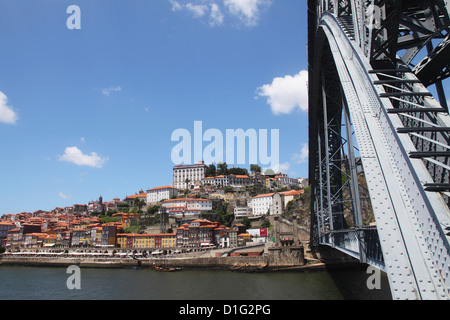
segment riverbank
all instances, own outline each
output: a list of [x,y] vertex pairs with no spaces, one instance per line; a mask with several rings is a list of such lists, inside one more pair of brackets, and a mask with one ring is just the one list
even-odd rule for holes
[[197,257],[175,258],[115,258],[111,257],[105,258],[54,257],[31,257],[16,255],[0,255],[0,265],[9,265],[32,266],[37,267],[41,266],[46,267],[67,267],[71,265],[76,265],[82,268],[128,268],[132,267],[149,268],[154,268],[155,266],[162,265],[173,267],[179,267],[187,269],[206,269],[211,270],[215,269],[248,272],[266,272],[289,271],[316,271],[325,269],[325,264],[321,263],[308,263],[301,265],[276,265],[270,264],[270,260],[268,256],[239,256],[217,257]]

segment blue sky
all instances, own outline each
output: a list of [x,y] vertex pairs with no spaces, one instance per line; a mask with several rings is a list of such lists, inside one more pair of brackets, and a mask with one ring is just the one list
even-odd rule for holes
[[[88,202],[101,196],[108,201],[115,197],[123,198],[138,191],[172,183],[171,149],[178,143],[171,141],[172,132],[181,127],[193,132],[194,121],[202,121],[203,129],[215,128],[225,133],[225,129],[280,129],[280,169],[294,177],[307,177],[307,142],[306,81],[307,55],[306,2],[294,0],[151,0],[120,1],[116,0],[47,0],[25,1],[0,0],[0,145],[2,151],[0,159],[0,214],[52,209],[56,207]],[[71,4],[80,7],[81,29],[68,29],[66,23],[71,14],[65,11]],[[238,166],[249,168],[248,163]]]

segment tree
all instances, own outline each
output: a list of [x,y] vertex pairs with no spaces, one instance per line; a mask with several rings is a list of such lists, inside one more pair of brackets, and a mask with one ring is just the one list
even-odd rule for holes
[[255,164],[251,164],[250,167],[250,171],[253,172],[259,172],[259,174],[262,170],[262,169],[259,165]]
[[229,174],[240,175],[248,175],[248,173],[247,169],[243,168],[235,167],[228,169]]
[[207,168],[206,173],[205,172],[206,177],[211,177],[216,176],[216,166],[214,164],[210,164]]
[[247,229],[249,229],[251,225],[251,222],[248,217],[244,217],[241,222],[245,227]]
[[267,219],[265,219],[262,223],[261,228],[269,228],[271,225],[269,220]]
[[220,222],[229,227],[233,221],[234,219],[234,214],[230,213],[228,213],[227,208],[227,204],[222,200],[214,200],[216,199],[212,200],[212,209],[211,213],[217,213],[219,217],[219,222]]
[[218,168],[217,173],[219,175],[227,175],[229,174],[227,164],[225,162],[221,162],[217,164],[217,170]]
[[147,213],[151,215],[153,215],[158,212],[158,211],[160,207],[161,206],[155,205],[151,206],[150,205],[147,209]]
[[142,207],[146,205],[146,202],[143,200],[142,200],[135,198],[133,202],[133,206],[137,208],[140,213]]

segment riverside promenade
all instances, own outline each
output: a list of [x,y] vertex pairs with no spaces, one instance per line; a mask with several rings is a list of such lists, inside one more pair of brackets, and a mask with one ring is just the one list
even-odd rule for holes
[[303,257],[303,247],[295,248],[276,248],[265,245],[257,245],[257,246],[228,249],[220,249],[205,251],[164,255],[160,254],[143,254],[135,250],[118,252],[112,249],[93,252],[89,250],[52,250],[23,250],[19,252],[6,252],[0,256],[0,265],[46,266],[65,267],[72,265],[88,268],[125,268],[129,267],[152,268],[159,266],[177,267],[199,269],[219,269],[250,272],[293,271],[322,270],[326,267],[319,261],[310,262]]

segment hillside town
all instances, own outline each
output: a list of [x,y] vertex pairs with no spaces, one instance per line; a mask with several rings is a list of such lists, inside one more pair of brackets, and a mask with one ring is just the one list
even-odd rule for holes
[[164,186],[155,186],[147,190],[141,190],[122,199],[116,198],[106,202],[101,195],[96,201],[64,207],[57,207],[50,211],[38,210],[33,212],[5,213],[0,217],[0,247],[9,252],[26,248],[119,248],[164,250],[172,252],[213,248],[236,248],[252,242],[261,242],[274,241],[267,230],[271,228],[266,217],[282,215],[290,202],[301,196],[307,183],[305,178],[292,178],[283,173],[275,173],[269,170],[262,174],[260,166],[252,165],[250,174],[243,168],[227,168],[227,164],[207,165],[201,161],[192,165],[178,165],[173,167],[173,184]]

